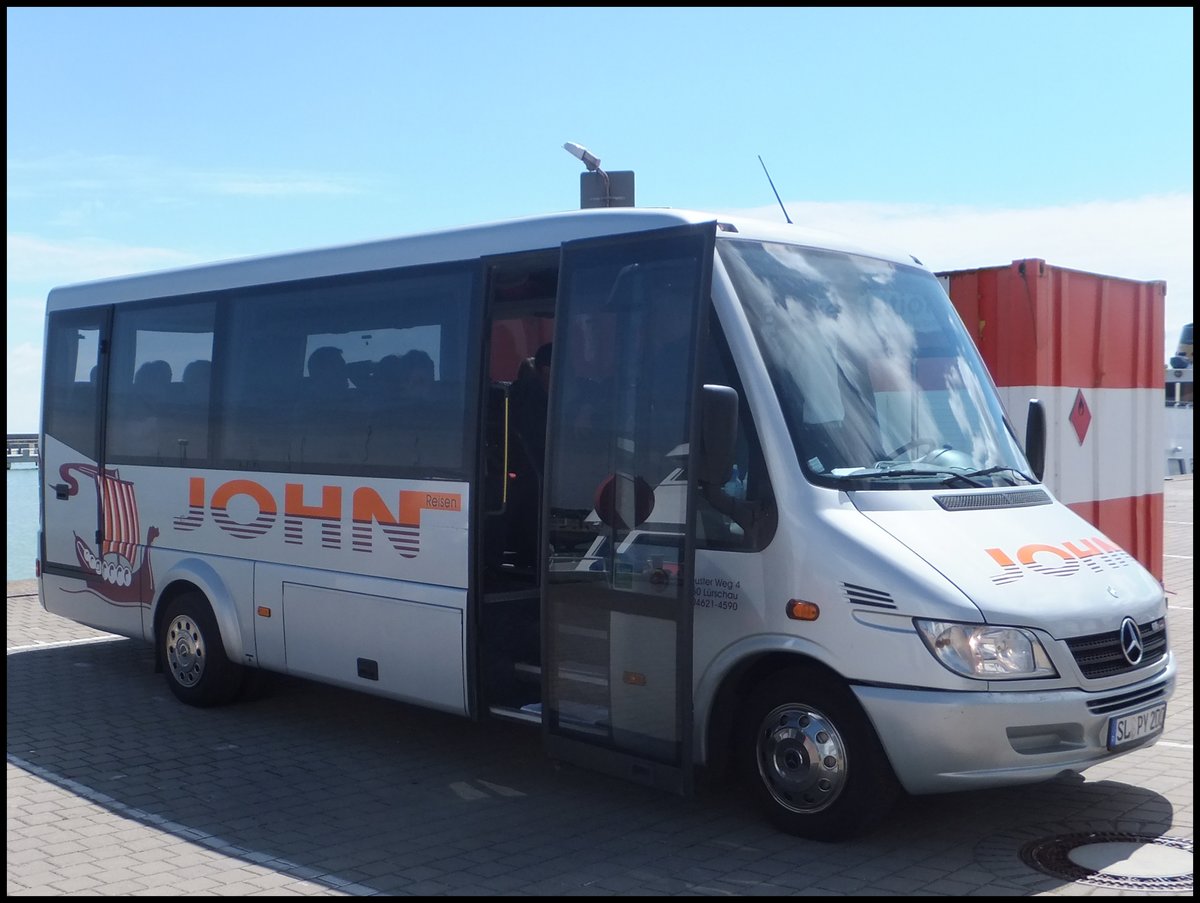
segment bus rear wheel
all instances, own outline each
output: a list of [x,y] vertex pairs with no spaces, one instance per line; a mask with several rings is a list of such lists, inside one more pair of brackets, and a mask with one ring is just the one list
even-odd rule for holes
[[209,603],[201,593],[194,591],[182,594],[169,602],[163,618],[160,639],[160,650],[167,682],[175,696],[184,703],[200,707],[220,705],[233,700],[241,690],[245,668],[230,660],[226,654],[221,635]]
[[810,669],[789,669],[773,676],[756,688],[744,709],[737,737],[739,766],[743,779],[772,823],[785,833],[820,841],[840,841],[863,833],[884,817],[898,796],[899,786],[876,734],[850,691],[839,681]]

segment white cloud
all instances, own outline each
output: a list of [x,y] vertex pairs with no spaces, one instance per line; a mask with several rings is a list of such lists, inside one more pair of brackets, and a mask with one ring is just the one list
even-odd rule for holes
[[46,297],[31,295],[18,295],[10,291],[7,301],[7,324],[9,337],[12,342],[22,341],[27,337],[39,333],[43,325]]
[[6,278],[9,284],[32,282],[41,283],[48,287],[74,282],[187,265],[198,262],[199,258],[195,255],[170,249],[119,245],[96,240],[54,241],[30,235],[9,233],[7,237],[8,268]]
[[[1001,266],[1018,259],[1039,258],[1054,266],[1141,281],[1163,280],[1167,283],[1164,347],[1167,356],[1174,351],[1183,323],[1192,322],[1194,290],[1193,265],[1193,195],[1175,194],[1130,200],[1026,209],[987,209],[856,203],[818,203],[784,202],[792,222],[849,236],[862,243],[878,243],[913,254],[934,272]],[[781,221],[783,215],[778,206],[745,211],[745,215]]]
[[7,159],[9,199],[69,198],[76,209],[83,209],[90,204],[103,204],[98,198],[118,198],[126,205],[133,199],[178,202],[183,197],[198,198],[213,195],[257,197],[299,197],[353,195],[367,190],[360,179],[342,175],[300,171],[274,172],[269,176],[249,172],[191,169],[149,157],[106,155],[65,154],[35,160]]
[[24,342],[7,347],[7,433],[28,433],[37,432],[40,424],[42,346]]
[[193,264],[200,260],[197,255],[165,248],[126,246],[94,240],[56,241],[32,235],[11,233],[7,237],[7,313],[7,432],[36,432],[40,418],[40,376],[42,352],[42,334],[46,297],[52,286]]

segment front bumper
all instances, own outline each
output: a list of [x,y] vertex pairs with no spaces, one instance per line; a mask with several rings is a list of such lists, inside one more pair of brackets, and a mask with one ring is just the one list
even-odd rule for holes
[[1077,688],[1048,691],[991,690],[986,692],[958,692],[866,686],[852,687],[873,725],[901,784],[911,794],[923,794],[1031,783],[1047,779],[1067,770],[1079,771],[1153,743],[1160,734],[1111,750],[1107,748],[1109,720],[1168,700],[1174,692],[1178,662],[1169,653],[1163,666],[1138,683],[1093,694]]

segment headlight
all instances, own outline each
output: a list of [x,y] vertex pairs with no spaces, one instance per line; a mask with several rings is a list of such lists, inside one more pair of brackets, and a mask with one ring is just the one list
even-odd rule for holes
[[1056,677],[1057,673],[1040,642],[1031,631],[1019,628],[964,624],[914,619],[914,623],[928,648],[941,664],[953,672],[972,678],[992,680],[1043,677]]

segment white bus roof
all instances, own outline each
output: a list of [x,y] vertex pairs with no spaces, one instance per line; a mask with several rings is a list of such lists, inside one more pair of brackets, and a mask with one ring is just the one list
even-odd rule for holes
[[911,265],[915,258],[895,251],[865,248],[839,236],[789,224],[706,212],[665,208],[604,208],[539,215],[346,245],[243,258],[56,287],[48,295],[47,310],[51,311],[359,272],[554,249],[567,241],[716,221],[721,224],[718,236],[777,241],[861,254]]

